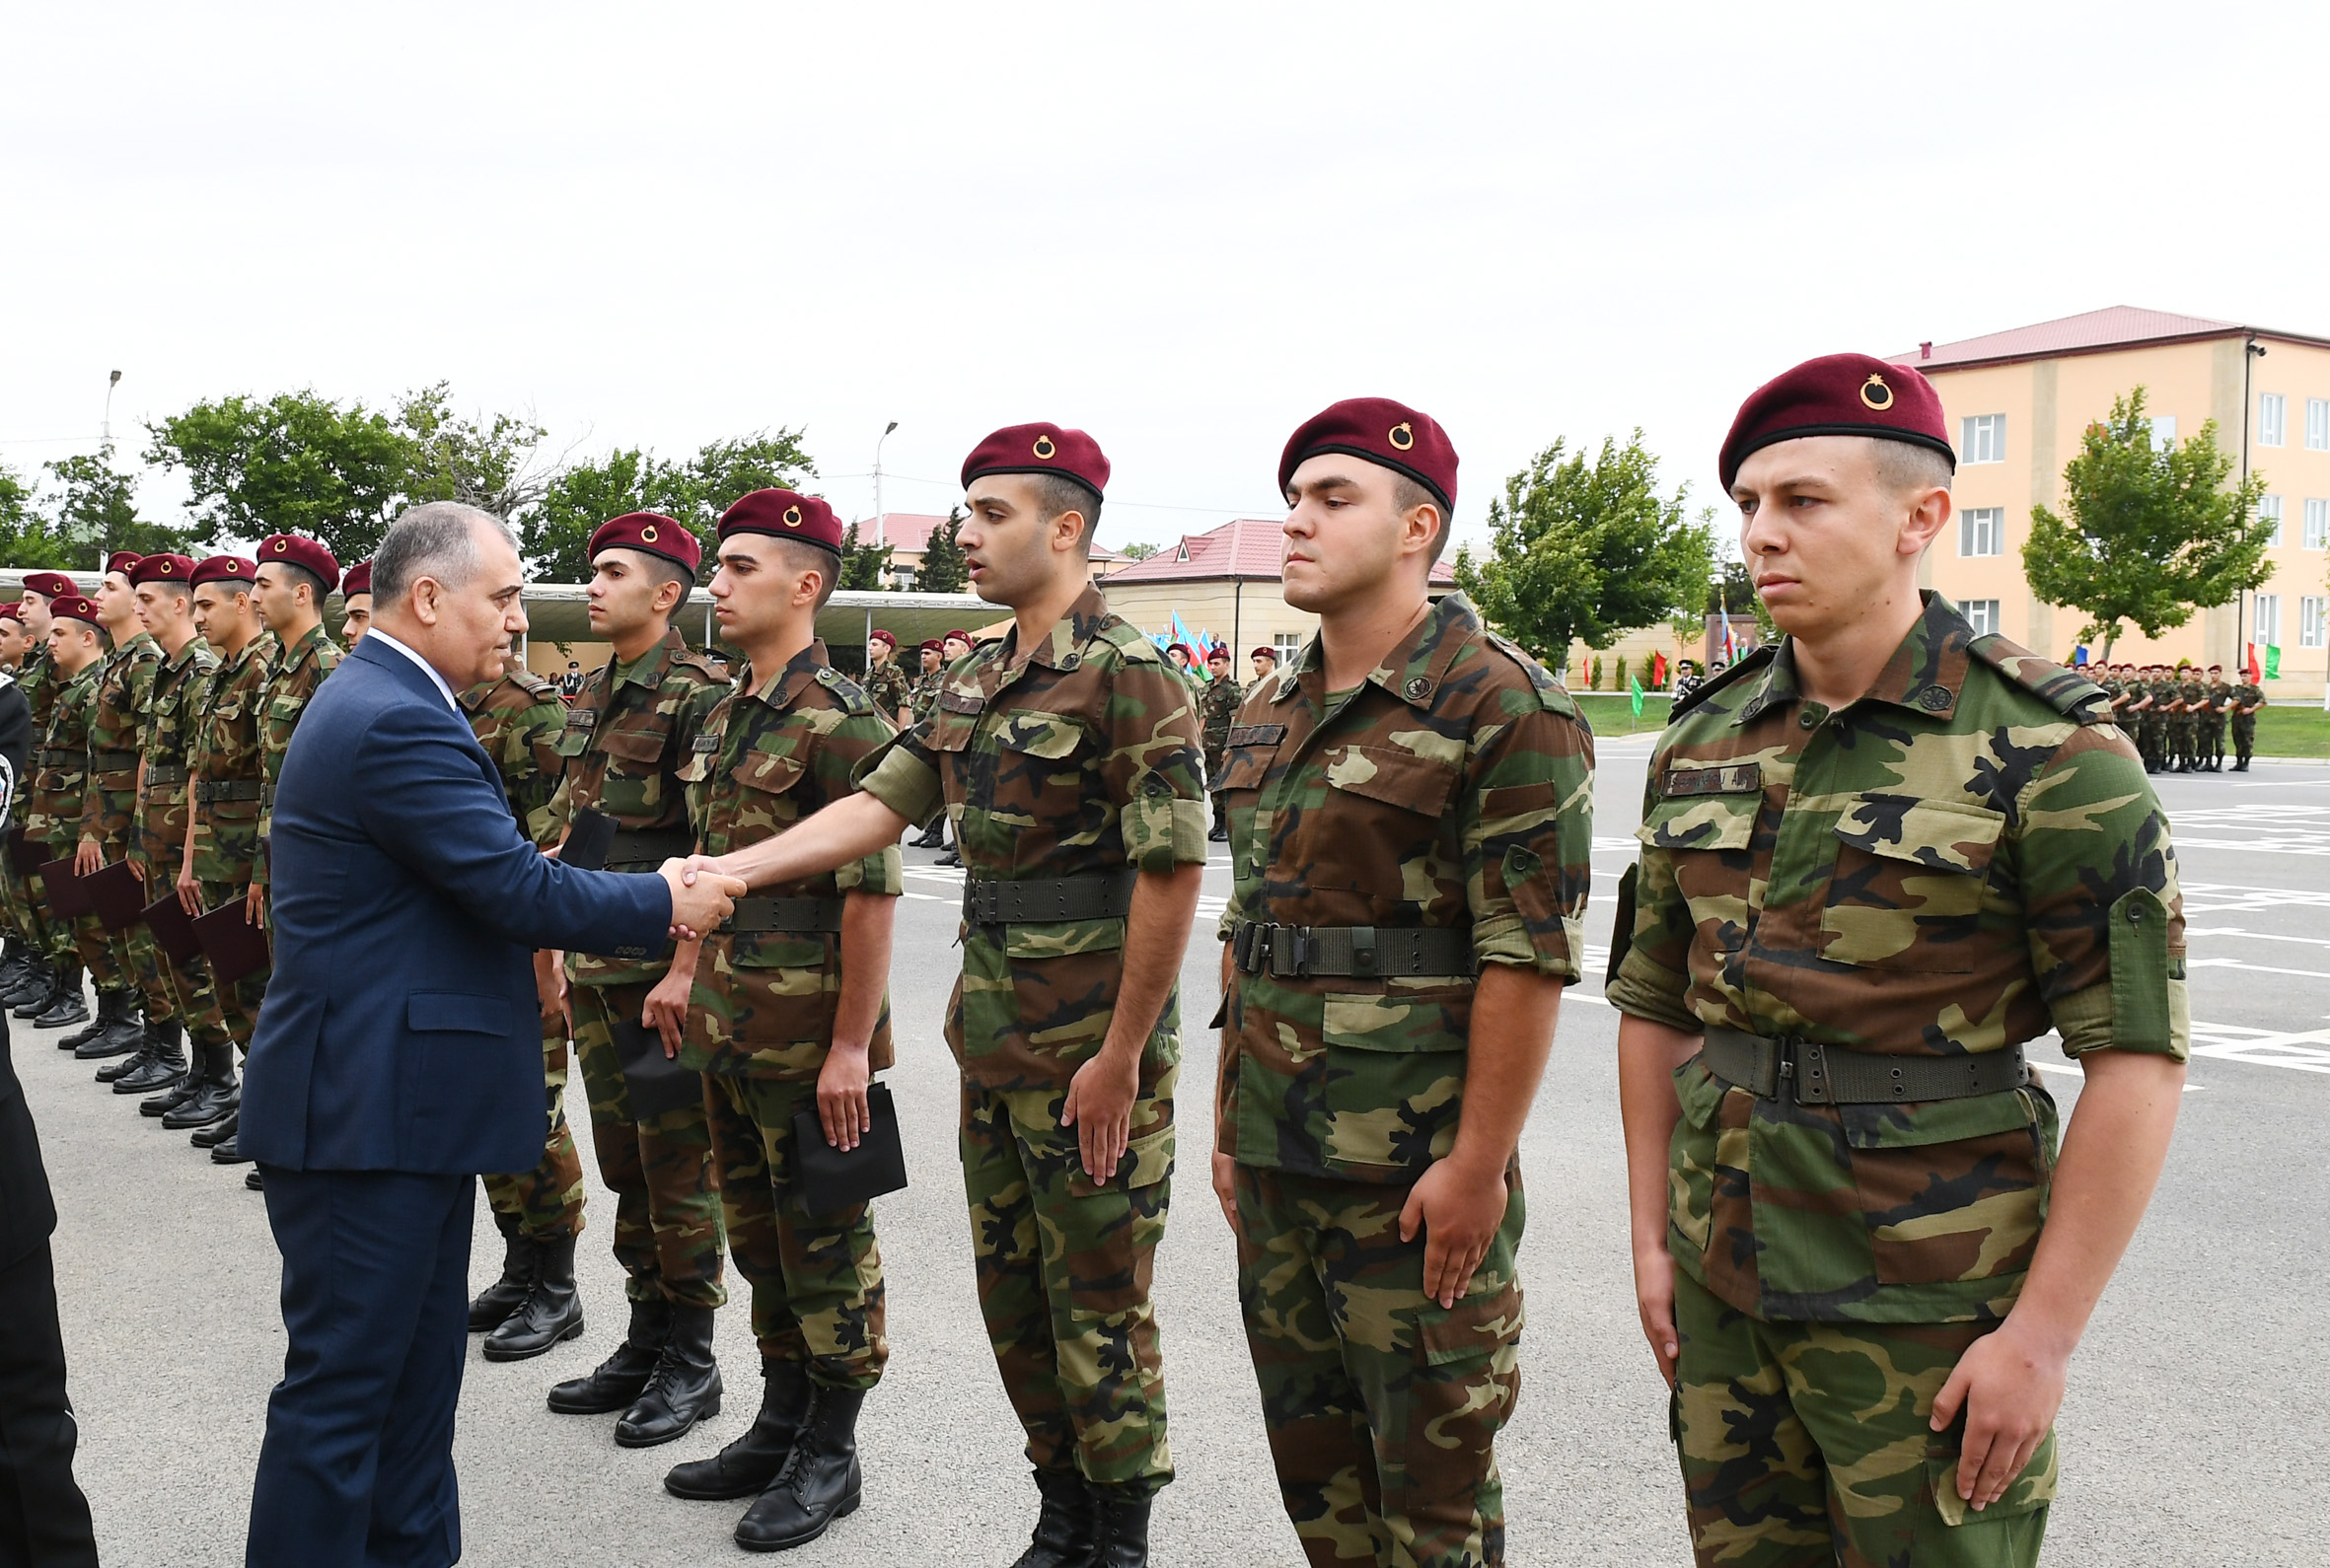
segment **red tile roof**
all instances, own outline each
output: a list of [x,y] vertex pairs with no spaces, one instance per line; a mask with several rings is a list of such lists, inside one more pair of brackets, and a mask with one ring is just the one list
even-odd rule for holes
[[[1239,519],[1200,535],[1186,535],[1153,555],[1110,575],[1109,586],[1129,583],[1242,579],[1279,581],[1283,524],[1278,520]],[[1450,585],[1455,581],[1446,557],[1432,567],[1430,581],[1436,585]]]
[[1891,361],[1929,371],[2102,351],[2142,344],[2200,339],[2250,333],[2296,342],[2323,343],[2323,339],[2223,321],[2119,306],[1954,342],[1928,345],[1887,356]]

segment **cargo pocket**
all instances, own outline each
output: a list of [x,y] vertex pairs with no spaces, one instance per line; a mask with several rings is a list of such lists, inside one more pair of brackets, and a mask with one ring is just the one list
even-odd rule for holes
[[1924,1464],[1933,1507],[1916,1531],[1913,1559],[1919,1568],[1985,1568],[2000,1562],[2036,1562],[2047,1512],[2055,1497],[2058,1483],[2055,1435],[2050,1431],[2023,1469],[1996,1502],[1978,1512],[1956,1492],[1956,1474],[1961,1455],[1954,1447],[1947,1452],[1930,1451]]
[[1971,941],[2005,817],[1983,807],[1892,795],[1862,794],[1850,798],[1833,830],[1840,849],[1824,892],[1821,928],[1828,937],[1820,956],[1829,962],[1875,969],[1907,969],[1922,973],[1967,972],[1976,953]]
[[1711,1239],[1719,1129],[1719,1111],[1728,1088],[1694,1057],[1673,1073],[1681,1111],[1671,1136],[1668,1172],[1670,1226],[1692,1247],[1704,1253]]
[[[1092,1197],[1104,1191],[1129,1191],[1154,1186],[1171,1176],[1176,1155],[1175,1126],[1169,1122],[1164,1126],[1130,1139],[1114,1175],[1107,1182],[1095,1182],[1083,1168],[1080,1152],[1072,1141],[1068,1189],[1071,1197]],[[1060,1129],[1071,1134],[1073,1129]]]
[[1393,1511],[1389,1494],[1398,1493],[1398,1512],[1409,1517],[1443,1517],[1455,1508],[1470,1511],[1470,1501],[1490,1463],[1493,1442],[1515,1407],[1519,1383],[1517,1346],[1524,1317],[1519,1285],[1508,1281],[1503,1287],[1468,1296],[1449,1309],[1427,1300],[1414,1319],[1405,1429],[1400,1435],[1401,1474],[1384,1477],[1388,1513]]
[[1326,1061],[1321,1093],[1325,1116],[1321,1149],[1327,1166],[1337,1173],[1380,1176],[1396,1172],[1416,1173],[1452,1149],[1461,1112],[1473,987],[1442,982],[1406,987],[1392,981],[1382,993],[1329,994],[1323,1000],[1321,1035]]
[[[2002,1279],[2027,1271],[2044,1220],[2049,1192],[2054,1116],[2052,1103],[2042,1092],[2025,1089],[2000,1094],[1907,1105],[1845,1105],[1839,1110],[1859,1205],[1870,1242],[1874,1274],[1879,1285],[1941,1285]],[[1944,1309],[1934,1321],[1957,1315]]]

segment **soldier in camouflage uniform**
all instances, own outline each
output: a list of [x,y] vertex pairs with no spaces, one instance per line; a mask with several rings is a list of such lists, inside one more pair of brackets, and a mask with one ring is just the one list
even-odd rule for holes
[[951,817],[966,870],[963,968],[945,1031],[963,1077],[961,1142],[983,1315],[1045,1502],[1023,1568],[1135,1568],[1146,1561],[1150,1500],[1172,1475],[1159,1346],[1148,1284],[1168,1206],[1180,1046],[1175,983],[1205,859],[1201,734],[1185,688],[1139,630],[1108,611],[1087,557],[1109,464],[1088,435],[1041,423],[1000,429],[978,446],[962,469],[971,513],[959,536],[980,595],[1016,610],[1014,630],[950,667],[931,717],[869,759],[854,795],[776,837],[708,863],[757,885],[788,881],[871,855],[910,822]]
[[[563,1104],[568,1075],[568,1035],[554,955],[538,954],[538,983],[543,991],[542,1030],[547,1120],[543,1158],[531,1172],[484,1176],[482,1185],[506,1247],[501,1278],[470,1303],[469,1330],[486,1334],[480,1353],[494,1362],[529,1359],[582,1333],[584,1319],[574,1278],[574,1248],[584,1226],[585,1180]],[[558,842],[566,826],[551,807],[565,764],[557,749],[568,711],[556,687],[518,663],[513,654],[501,678],[469,688],[459,700],[481,747],[494,761],[516,821],[537,846]]]
[[[2055,1418],[2072,1350],[2136,1225],[2165,1157],[2188,1046],[2181,905],[2165,818],[2102,692],[2082,678],[1994,635],[1977,636],[1949,602],[1915,589],[1919,557],[1949,523],[1950,449],[1938,397],[1916,371],[1855,354],[1802,365],[1750,397],[1725,444],[1720,473],[1743,512],[1742,550],[1784,640],[1743,660],[1666,729],[1648,769],[1638,866],[1623,881],[1608,998],[1622,1014],[1619,1046],[1638,1312],[1671,1397],[1690,1527],[1701,1565],[2009,1565],[2035,1562],[2056,1485]],[[2057,1157],[2057,1109],[2023,1060],[2023,1044],[2054,1028],[2086,1074],[2078,1114]]]
[[[259,851],[258,828],[263,779],[262,734],[264,699],[278,644],[265,628],[251,595],[256,568],[248,558],[220,554],[198,563],[193,574],[195,621],[220,659],[195,711],[188,747],[188,787],[193,804],[177,881],[181,904],[195,916],[235,903],[246,904],[246,894]],[[203,963],[212,1013],[199,1020],[204,1035],[226,1035],[232,1049],[205,1048],[199,1066],[201,1085],[196,1095],[161,1118],[165,1129],[192,1127],[201,1147],[212,1147],[234,1132],[239,1096],[234,1056],[250,1048],[266,978],[264,969],[224,985],[209,975],[207,959]]]
[[[725,1302],[718,1190],[703,1098],[641,1115],[632,1108],[618,1033],[639,1026],[649,991],[666,974],[673,953],[567,955],[575,1042],[592,1114],[594,1152],[603,1178],[617,1197],[613,1249],[625,1274],[631,1321],[625,1341],[593,1374],[552,1388],[549,1408],[564,1414],[624,1413],[615,1437],[622,1447],[643,1447],[672,1440],[719,1409],[723,1387],[712,1351],[713,1312]],[[605,869],[648,875],[693,846],[680,771],[690,760],[706,716],[727,692],[727,671],[708,655],[691,652],[670,621],[692,588],[701,546],[684,525],[656,513],[616,517],[596,530],[588,546],[594,569],[589,607],[592,633],[612,643],[614,660],[592,675],[566,716],[559,748],[566,768],[553,810],[572,826],[587,811],[613,818],[618,830]]]
[[[887,1363],[882,1262],[868,1204],[808,1214],[793,1184],[797,1111],[813,1109],[831,1146],[854,1148],[867,1125],[869,1078],[895,1060],[885,988],[903,863],[895,842],[862,859],[744,898],[719,933],[683,947],[647,1010],[683,1066],[709,1074],[709,1106],[730,1254],[752,1288],[752,1324],[763,1362],[764,1397],[752,1427],[710,1459],[677,1466],[665,1480],[676,1496],[708,1499],[757,1498],[735,1530],[740,1545],[783,1550],[814,1538],[860,1499],[855,1430],[860,1406]],[[719,522],[719,568],[710,587],[725,639],[747,655],[734,690],[711,712],[685,777],[699,854],[719,855],[775,837],[830,803],[854,793],[853,771],[897,733],[873,697],[831,667],[814,619],[837,580],[843,529],[826,502],[788,490],[763,489],[737,500]]]
[[911,704],[910,681],[897,660],[897,640],[888,630],[876,629],[870,635],[867,647],[867,675],[862,686],[883,717],[895,727],[907,723]]
[[2214,772],[2222,770],[2226,732],[2233,687],[2223,680],[2221,665],[2212,665],[2207,669],[2206,703],[2201,716],[2201,752],[2206,770]]
[[2169,721],[2170,748],[2174,769],[2181,772],[2197,771],[2199,763],[2198,749],[2200,731],[2195,708],[2206,700],[2206,689],[2195,667],[2179,664],[2171,674],[2171,683],[2174,699]]
[[1228,839],[1227,817],[1220,780],[1226,756],[1227,736],[1245,693],[1231,676],[1231,655],[1226,647],[1216,647],[1209,656],[1207,664],[1210,679],[1199,701],[1208,791],[1213,805],[1213,820],[1208,839],[1220,842]]
[[2267,704],[2266,695],[2255,679],[2245,676],[2243,680],[2232,687],[2230,699],[2230,728],[2237,758],[2233,771],[2248,771],[2255,745],[2256,713]]
[[1286,601],[1321,614],[1321,632],[1286,669],[1254,688],[1228,738],[1233,891],[1222,918],[1224,998],[1213,1186],[1239,1238],[1240,1300],[1283,1504],[1308,1563],[1482,1568],[1505,1562],[1502,1499],[1493,1443],[1516,1404],[1523,1305],[1515,1264],[1525,1214],[1516,1145],[1550,1047],[1562,988],[1579,978],[1591,847],[1592,735],[1552,674],[1483,625],[1462,596],[1427,602],[1426,577],[1446,535],[1458,459],[1436,422],[1387,398],[1336,403],[1298,429],[1283,451],[1278,479],[1289,500]]
[[[96,604],[76,594],[63,594],[53,599],[49,650],[60,682],[35,760],[36,766],[25,814],[28,838],[44,849],[42,862],[72,858],[77,847],[88,764],[88,729],[106,655],[105,636]],[[51,961],[76,1014],[88,1018],[80,993],[84,961],[73,917],[59,915],[47,902],[46,878],[34,877],[35,896],[47,906]],[[67,1020],[59,1017],[60,1008],[53,1008],[34,1021],[41,1028],[56,1027]],[[62,1037],[59,1048],[72,1048],[100,1027],[94,1023],[79,1034]]]
[[58,979],[49,957],[50,935],[43,901],[34,895],[33,878],[18,865],[12,844],[24,824],[39,746],[53,708],[58,678],[48,648],[50,594],[39,591],[43,586],[56,592],[72,592],[70,579],[55,573],[30,573],[14,617],[30,645],[14,676],[30,706],[35,752],[18,784],[8,820],[9,852],[0,853],[0,889],[4,889],[7,909],[18,940],[0,1002],[21,1018],[34,1018],[57,1000]]
[[260,541],[253,599],[278,647],[265,695],[261,733],[263,782],[258,829],[259,849],[246,900],[255,918],[264,917],[272,796],[301,714],[319,686],[345,655],[321,621],[325,604],[340,576],[336,559],[321,543],[295,535],[276,534]]
[[[89,773],[84,790],[75,863],[76,875],[87,876],[129,855],[135,844],[137,791],[142,746],[142,714],[163,660],[162,649],[142,627],[129,575],[142,559],[135,552],[117,551],[109,558],[103,582],[94,598],[112,649],[103,664],[89,722]],[[140,1017],[139,967],[130,950],[130,931],[144,932],[142,925],[113,932],[94,913],[76,919],[76,939],[82,958],[99,986],[97,1032],[79,1042],[75,1054],[83,1059],[123,1058],[97,1073],[101,1083],[138,1075],[151,1063],[145,1020]]]
[[[910,728],[929,720],[944,679],[945,665],[942,641],[932,638],[922,643],[918,649],[919,671],[910,686]],[[910,842],[915,847],[938,848],[945,844],[945,822],[942,817]]]
[[373,598],[371,575],[372,561],[363,560],[348,568],[341,579],[340,590],[343,600],[343,618],[340,635],[345,648],[351,652],[368,632],[372,617]]

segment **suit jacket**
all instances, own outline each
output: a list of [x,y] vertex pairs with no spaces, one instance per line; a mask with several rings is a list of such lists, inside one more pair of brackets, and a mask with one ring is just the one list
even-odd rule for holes
[[240,1148],[260,1163],[305,1170],[380,1170],[447,1174],[529,1170],[540,1161],[543,1132],[541,1031],[531,953],[541,947],[605,953],[661,949],[669,927],[670,896],[661,878],[576,870],[541,855],[514,820],[494,763],[423,671],[397,651],[365,641],[325,680],[303,713],[282,767],[271,816],[273,968],[250,1053],[239,1126]]

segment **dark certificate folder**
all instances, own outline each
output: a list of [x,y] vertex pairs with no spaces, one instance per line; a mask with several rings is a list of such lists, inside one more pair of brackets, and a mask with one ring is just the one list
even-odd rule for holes
[[270,965],[270,953],[264,929],[246,922],[244,899],[232,899],[221,907],[194,919],[191,924],[210,965],[213,980],[219,984],[230,984]]
[[636,1018],[614,1021],[609,1032],[617,1052],[632,1118],[637,1120],[703,1104],[705,1089],[702,1073],[683,1068],[676,1058],[666,1056],[661,1033],[648,1029]]
[[49,911],[61,917],[71,918],[92,912],[82,882],[75,874],[73,858],[65,857],[46,861],[39,866],[38,875],[45,890]]
[[7,849],[11,867],[20,878],[30,878],[37,875],[41,864],[48,858],[47,845],[33,840],[25,826],[19,825],[7,830]]
[[102,866],[100,870],[80,880],[92,912],[96,914],[109,932],[118,932],[138,923],[142,916],[144,904],[143,886],[125,859]]
[[183,967],[202,952],[201,943],[193,924],[193,917],[186,912],[174,888],[160,900],[143,908],[142,918],[173,964]]
[[828,1144],[817,1106],[811,1103],[795,1110],[792,1123],[794,1160],[793,1194],[802,1210],[812,1217],[829,1217],[908,1185],[899,1125],[888,1086],[876,1080],[867,1091],[870,1127],[853,1150],[843,1151]]

